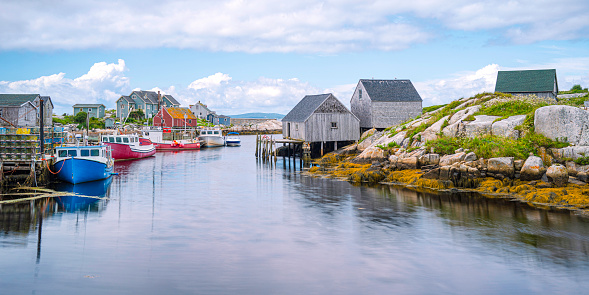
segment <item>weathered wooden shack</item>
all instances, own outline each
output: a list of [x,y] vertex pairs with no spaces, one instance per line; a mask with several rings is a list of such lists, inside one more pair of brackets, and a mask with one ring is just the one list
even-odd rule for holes
[[558,88],[557,78],[555,69],[545,69],[543,70],[504,71],[498,71],[495,92],[507,93],[515,95],[535,95],[542,98],[548,98],[557,100]]
[[359,140],[360,132],[359,119],[332,94],[311,95],[306,96],[282,119],[283,135],[285,138],[312,143],[320,143],[322,148],[325,143],[329,143],[328,149],[337,149],[338,143],[340,147],[343,142],[349,142]]
[[354,115],[360,119],[360,126],[363,130],[372,128],[383,129],[403,122],[420,115],[422,111],[422,99],[410,80],[404,79],[386,80],[360,79],[351,99],[351,110]]
[[[39,108],[41,96],[38,94],[0,94],[0,126],[25,127],[39,126]],[[53,105],[49,96],[44,97],[44,122],[45,126],[50,126],[52,122]]]

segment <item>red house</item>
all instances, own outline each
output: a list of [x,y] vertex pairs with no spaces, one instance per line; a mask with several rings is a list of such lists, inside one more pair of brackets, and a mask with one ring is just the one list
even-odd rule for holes
[[183,128],[186,127],[197,127],[197,119],[194,115],[189,108],[179,107],[164,107],[154,116],[153,121],[154,126]]

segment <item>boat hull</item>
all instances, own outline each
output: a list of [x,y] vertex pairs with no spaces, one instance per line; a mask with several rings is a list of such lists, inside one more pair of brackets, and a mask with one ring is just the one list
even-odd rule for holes
[[104,143],[110,146],[112,150],[112,155],[113,159],[120,161],[121,160],[128,160],[139,159],[152,156],[156,153],[156,148],[153,144],[132,146],[132,145],[121,144],[113,143]]
[[172,143],[154,143],[156,151],[168,151],[189,150],[197,150],[201,148],[200,142],[193,142],[189,143],[180,143],[176,144]]
[[223,137],[219,136],[201,136],[201,140],[205,141],[204,142],[204,146],[207,147],[213,147],[224,146],[225,144]]
[[59,171],[56,175],[60,180],[74,184],[105,179],[112,176],[113,166],[106,163],[95,161],[88,159],[68,158],[59,161],[54,164],[54,170]]
[[240,140],[226,140],[226,145],[229,146],[240,146]]

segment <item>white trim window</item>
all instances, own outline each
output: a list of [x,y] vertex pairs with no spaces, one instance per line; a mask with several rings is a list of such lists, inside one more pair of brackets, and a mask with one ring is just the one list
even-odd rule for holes
[[338,122],[331,122],[331,129],[337,129],[338,128],[337,123]]

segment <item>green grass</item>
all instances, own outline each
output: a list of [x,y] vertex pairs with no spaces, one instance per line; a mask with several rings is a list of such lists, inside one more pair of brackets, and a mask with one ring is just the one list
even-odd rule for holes
[[559,98],[558,104],[561,105],[566,105],[576,107],[583,107],[585,101],[589,100],[589,94],[587,94],[585,95],[580,97],[566,98]]
[[522,138],[516,140],[509,138],[494,136],[490,135],[472,138],[463,138],[447,137],[443,136],[433,141],[428,141],[425,146],[429,149],[433,148],[435,153],[444,154],[453,154],[456,149],[463,148],[471,150],[478,156],[483,158],[504,157],[513,157],[517,159],[525,159],[532,153],[537,155],[537,151],[540,147],[551,148],[560,148],[570,145],[567,143],[554,141],[540,134],[530,133]]
[[422,114],[433,111],[446,106],[448,104],[444,104],[442,105],[436,105],[422,108]]
[[574,160],[575,163],[579,165],[589,165],[589,156],[584,156],[586,157],[580,157]]
[[521,100],[511,100],[509,101],[503,102],[487,107],[483,106],[479,112],[477,112],[477,115],[488,115],[504,117],[505,116],[526,115],[532,112],[541,107],[549,105],[544,102],[531,103],[527,101]]

